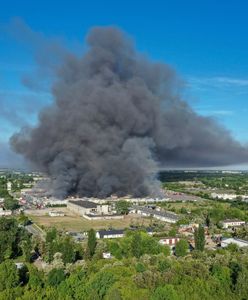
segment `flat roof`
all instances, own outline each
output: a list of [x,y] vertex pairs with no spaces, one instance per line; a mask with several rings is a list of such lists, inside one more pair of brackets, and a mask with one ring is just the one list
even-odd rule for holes
[[[111,235],[115,235],[124,234],[126,230],[127,232],[128,230],[135,231],[137,230],[133,228],[132,228],[129,228],[125,229],[120,229],[104,230],[99,230],[98,232],[100,236]],[[153,229],[151,228],[145,228],[147,229],[143,229],[147,232],[153,232]]]
[[174,220],[179,220],[179,216],[171,212],[163,211],[159,211],[147,208],[147,207],[138,206],[134,206],[133,209],[139,210],[145,213],[150,214],[154,216],[154,215],[168,218]]
[[75,201],[70,200],[69,203],[82,207],[87,208],[97,208],[97,204],[93,202],[85,200],[73,200]]
[[223,223],[232,222],[245,222],[245,221],[237,219],[227,219],[222,221]]

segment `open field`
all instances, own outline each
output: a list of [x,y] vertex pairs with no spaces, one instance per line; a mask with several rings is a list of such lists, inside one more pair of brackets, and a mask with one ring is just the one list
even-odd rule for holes
[[36,223],[40,226],[49,227],[55,227],[60,230],[71,231],[86,231],[92,228],[96,229],[101,229],[105,228],[106,229],[111,228],[120,229],[128,227],[131,225],[142,225],[149,226],[151,220],[144,218],[139,217],[141,216],[135,215],[129,215],[124,217],[124,219],[116,220],[88,220],[84,218],[72,213],[65,208],[62,209],[66,212],[66,216],[62,217],[51,217],[46,213],[48,213],[47,209],[45,214],[43,210],[32,211],[32,213],[28,212],[27,214],[32,221]]

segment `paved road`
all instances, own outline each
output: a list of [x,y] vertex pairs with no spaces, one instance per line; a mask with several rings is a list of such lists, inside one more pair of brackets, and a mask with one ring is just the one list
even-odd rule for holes
[[35,236],[39,236],[41,239],[45,241],[45,233],[39,226],[34,223],[33,224],[25,226],[26,230],[30,233]]

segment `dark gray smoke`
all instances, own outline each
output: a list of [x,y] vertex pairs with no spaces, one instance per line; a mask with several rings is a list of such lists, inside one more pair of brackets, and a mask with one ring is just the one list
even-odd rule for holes
[[87,38],[88,50],[82,57],[69,55],[58,73],[57,80],[53,87],[54,104],[41,112],[38,127],[23,130],[11,138],[11,144],[17,152],[22,154],[37,167],[52,177],[54,190],[57,195],[64,197],[75,192],[79,195],[104,197],[113,194],[124,195],[129,194],[137,196],[153,194],[158,187],[154,176],[158,166],[217,166],[244,162],[248,161],[248,150],[233,139],[228,131],[209,118],[198,116],[180,97],[180,83],[173,70],[165,64],[152,62],[136,52],[131,41],[118,29],[110,27],[100,28],[92,28]]

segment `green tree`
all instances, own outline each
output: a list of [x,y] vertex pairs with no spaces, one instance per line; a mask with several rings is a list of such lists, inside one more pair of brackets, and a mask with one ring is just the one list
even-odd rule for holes
[[88,233],[88,237],[87,248],[88,254],[90,258],[94,255],[97,243],[96,238],[96,234],[94,229],[90,229]]
[[25,215],[23,211],[20,213],[19,219],[18,220],[21,225],[25,226],[29,224],[30,222],[29,218]]
[[0,264],[0,291],[2,291],[9,288],[10,289],[18,286],[19,282],[19,277],[17,268],[13,262],[9,260],[7,260]]
[[132,255],[138,258],[142,255],[142,240],[140,232],[135,232],[132,237],[131,244],[131,251]]
[[48,273],[48,277],[47,279],[48,285],[52,286],[56,286],[60,284],[61,282],[65,280],[66,277],[63,269],[53,269]]
[[182,239],[179,241],[178,241],[175,247],[175,252],[176,256],[181,257],[186,256],[189,248],[189,245],[187,241]]
[[6,197],[4,201],[4,208],[8,210],[14,210],[20,207],[19,206],[19,205],[17,200],[13,199],[13,197]]
[[197,230],[196,228],[194,234],[195,248],[196,250],[203,251],[205,246],[205,235],[204,228],[201,224]]
[[211,223],[211,221],[209,215],[210,214],[207,214],[205,222],[206,222],[206,226],[209,227]]
[[32,247],[30,238],[29,237],[25,240],[21,241],[20,245],[22,250],[22,252],[25,262],[30,262],[31,258],[31,253]]
[[115,205],[117,213],[120,214],[124,215],[128,214],[130,206],[130,203],[124,200],[119,200],[121,201],[116,202],[116,207]]
[[173,286],[168,284],[162,287],[158,287],[155,291],[151,298],[151,300],[178,300],[180,299],[178,295]]
[[[87,296],[89,296],[85,299],[103,300],[107,292],[114,283],[116,280],[114,275],[110,272],[105,270],[106,271],[99,272],[91,279],[87,285],[86,290]],[[83,296],[82,299],[84,299]]]
[[61,240],[58,244],[58,250],[61,254],[62,252],[62,259],[65,264],[67,263],[71,263],[75,262],[76,256],[76,248],[75,244],[71,239],[69,236],[67,236]]
[[248,270],[246,269],[244,269],[239,273],[236,286],[236,291],[237,293],[240,297],[240,299],[248,299],[248,283],[247,285],[248,279]]

